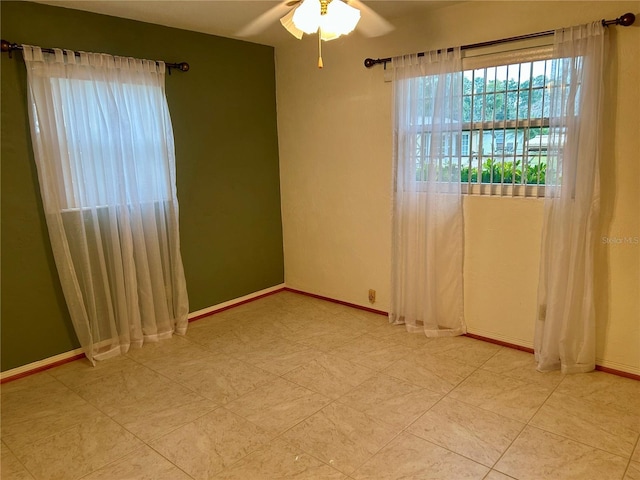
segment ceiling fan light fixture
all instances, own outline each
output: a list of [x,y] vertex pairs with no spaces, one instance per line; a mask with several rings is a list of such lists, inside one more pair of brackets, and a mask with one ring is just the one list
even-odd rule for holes
[[350,6],[342,0],[293,0],[285,5],[298,5],[286,14],[280,21],[287,31],[300,40],[304,33],[311,34],[318,32],[318,67],[323,69],[322,50],[322,41],[328,41],[350,33],[354,30],[360,19],[361,14],[359,9]]
[[296,28],[308,34],[312,34],[318,31],[321,20],[321,4],[320,0],[303,0],[293,11],[292,21]]
[[321,40],[325,41],[329,41],[337,38],[341,35],[334,32],[331,32],[324,29],[320,29],[319,33]]
[[288,32],[298,39],[301,39],[304,33],[303,31],[296,27],[293,21],[293,17],[295,12],[295,8],[294,10],[289,11],[289,13],[280,19],[281,23]]
[[[321,39],[327,41],[349,33],[354,30],[360,18],[360,11],[348,5],[341,0],[329,0],[323,2],[319,0],[302,0],[301,3],[280,20],[282,24],[291,34],[300,39],[303,33],[312,34],[320,31]],[[326,13],[322,14],[323,8],[327,9]]]
[[330,2],[327,7],[327,13],[320,18],[320,28],[324,31],[333,32],[336,36],[333,38],[348,34],[354,30],[360,19],[360,11],[339,0],[335,0]]

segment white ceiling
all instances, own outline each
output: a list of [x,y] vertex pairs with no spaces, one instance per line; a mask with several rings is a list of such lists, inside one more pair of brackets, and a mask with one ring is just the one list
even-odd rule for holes
[[[232,38],[240,38],[237,33],[252,21],[278,4],[286,12],[286,8],[281,5],[283,1],[263,0],[256,1],[234,0],[215,1],[211,0],[46,0],[37,2],[136,20]],[[416,15],[458,2],[438,0],[387,1],[369,0],[365,4],[393,24],[395,19]],[[256,36],[241,38],[248,41],[274,46],[295,40],[280,24],[277,15],[267,29]]]

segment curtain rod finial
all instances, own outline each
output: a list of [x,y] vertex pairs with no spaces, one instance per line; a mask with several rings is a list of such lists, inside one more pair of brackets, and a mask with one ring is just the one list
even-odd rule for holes
[[626,27],[634,24],[636,18],[634,14],[630,12],[628,12],[617,18],[613,20],[608,20],[602,19],[602,25],[605,26],[614,25],[618,25]]
[[629,26],[633,24],[635,20],[635,15],[632,13],[627,13],[623,15],[618,19],[620,25],[625,26]]
[[8,52],[10,51],[11,43],[3,39],[1,40],[0,41],[0,51],[4,52]]

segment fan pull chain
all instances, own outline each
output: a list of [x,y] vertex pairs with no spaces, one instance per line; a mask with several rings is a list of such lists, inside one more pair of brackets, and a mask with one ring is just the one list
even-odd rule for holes
[[319,28],[318,31],[318,49],[319,53],[318,64],[318,68],[321,69],[323,68],[322,51],[322,39],[321,41],[322,33],[321,28]]

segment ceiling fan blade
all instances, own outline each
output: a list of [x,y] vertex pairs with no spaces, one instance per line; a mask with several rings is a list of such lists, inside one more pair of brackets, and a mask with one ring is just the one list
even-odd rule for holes
[[359,0],[345,0],[349,5],[361,11],[361,19],[357,27],[358,31],[364,35],[370,37],[375,37],[384,35],[391,32],[395,27],[389,22],[369,7]]
[[[266,11],[236,33],[237,36],[242,37],[250,37],[259,34],[268,28],[283,16],[287,14],[291,7],[289,5],[291,2],[284,1]],[[296,1],[294,4],[299,2]]]

